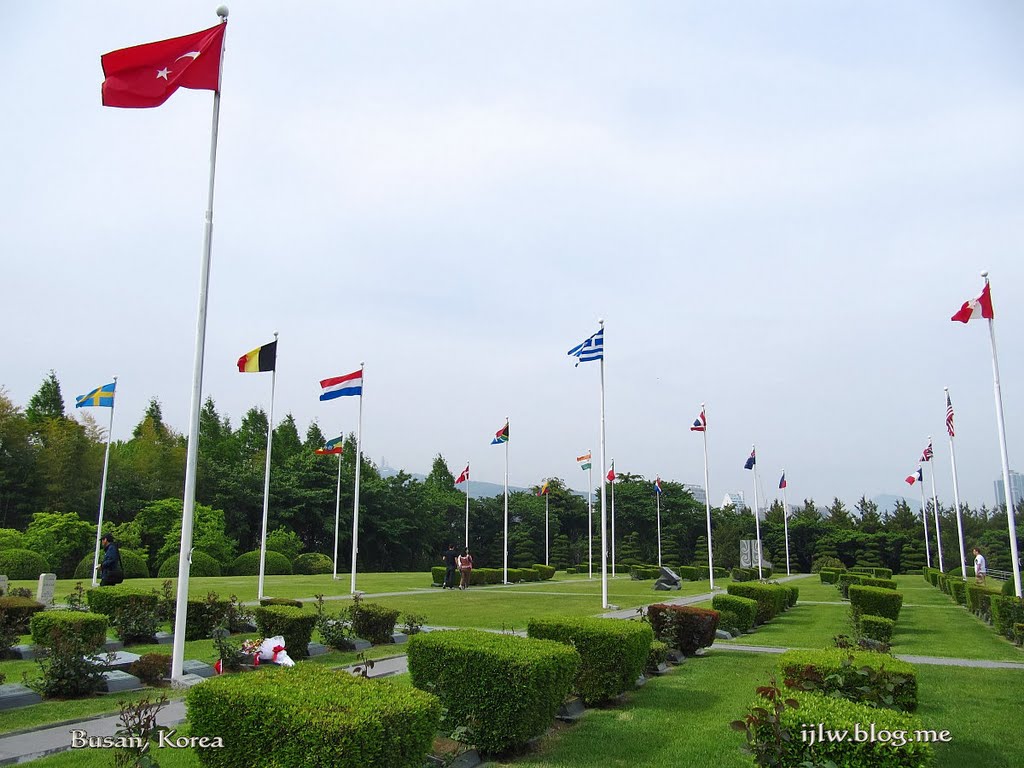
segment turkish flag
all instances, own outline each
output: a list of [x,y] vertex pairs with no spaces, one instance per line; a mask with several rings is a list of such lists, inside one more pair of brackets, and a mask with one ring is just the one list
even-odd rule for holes
[[102,85],[102,102],[106,107],[147,108],[161,106],[179,87],[218,91],[223,37],[227,23],[219,23],[214,27],[194,34],[113,51],[100,57],[105,78]]

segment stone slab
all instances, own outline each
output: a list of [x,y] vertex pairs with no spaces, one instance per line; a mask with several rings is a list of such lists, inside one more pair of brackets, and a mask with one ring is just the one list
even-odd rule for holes
[[585,707],[581,699],[574,697],[561,705],[555,716],[559,720],[567,722],[574,722],[580,719],[585,714]]
[[18,658],[22,660],[35,660],[35,655],[34,646],[27,644],[19,644],[21,645],[16,645],[10,648],[10,653]]
[[200,676],[195,674],[191,674],[185,673],[179,678],[171,680],[171,687],[175,689],[184,689],[192,687],[204,681],[206,678]]
[[647,673],[656,676],[660,676],[666,674],[671,668],[665,663],[661,661],[656,668],[652,669],[648,669]]
[[372,643],[360,638],[353,638],[352,642],[353,646],[353,650],[357,652],[361,652],[372,648]]
[[731,640],[732,636],[729,632],[720,629],[716,629],[716,639],[725,640]]
[[327,647],[320,643],[310,642],[307,647],[307,652],[309,657],[319,656],[327,653],[328,651]]
[[0,575],[0,595],[6,595],[9,587],[9,583],[7,575]]
[[30,705],[38,703],[42,701],[41,697],[35,692],[25,686],[18,684],[0,684],[0,710],[11,709]]
[[469,749],[447,765],[451,768],[477,768],[482,765],[482,760],[476,749]]
[[685,660],[685,656],[679,651],[675,649],[669,649],[666,658],[669,663],[676,664],[682,664]]
[[44,573],[39,575],[36,597],[36,601],[48,607],[52,605],[57,577],[56,573]]
[[124,643],[118,640],[107,640],[104,646],[104,651],[111,652],[117,652],[123,650],[124,646]]
[[131,665],[140,659],[140,655],[133,653],[120,650],[113,653],[109,669],[126,672]]
[[183,675],[195,675],[202,678],[207,678],[215,676],[216,672],[211,665],[195,660],[184,660],[182,667]]
[[142,689],[144,687],[139,678],[122,671],[113,670],[103,674],[105,681],[105,688],[108,693],[115,693]]
[[404,633],[393,633],[392,636],[392,642],[395,644],[399,644],[404,643],[408,641],[408,635]]
[[173,634],[168,632],[158,631],[155,636],[156,642],[161,645],[173,644]]
[[647,679],[645,675],[642,674],[637,677],[635,684],[635,687],[640,688],[647,684]]

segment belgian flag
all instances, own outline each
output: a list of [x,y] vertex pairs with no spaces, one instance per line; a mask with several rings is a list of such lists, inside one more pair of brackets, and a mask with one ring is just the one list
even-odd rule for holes
[[276,360],[277,340],[257,348],[241,356],[237,362],[239,372],[267,372],[275,370]]

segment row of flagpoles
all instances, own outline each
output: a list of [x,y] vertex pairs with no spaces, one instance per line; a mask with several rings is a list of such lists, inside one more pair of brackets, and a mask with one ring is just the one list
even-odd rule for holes
[[[216,10],[221,23],[197,33],[114,51],[101,57],[104,79],[101,90],[103,106],[130,108],[160,107],[179,87],[214,91],[210,154],[210,167],[202,252],[187,451],[171,677],[176,681],[182,677],[195,492],[212,236],[213,210],[222,75],[228,11],[223,5]],[[989,318],[998,422],[1016,594],[1021,595],[1012,492],[1009,477],[988,278],[980,299],[967,303],[953,319],[965,322],[978,317]],[[606,464],[604,363],[603,348],[604,322],[600,321],[601,329],[568,353],[580,362],[600,362],[600,464],[603,469]],[[355,475],[351,590],[355,592],[355,566],[358,549],[358,503],[362,399],[361,394],[362,366],[359,375],[360,412]],[[607,572],[609,551],[606,540],[606,478],[601,472],[601,545],[602,605],[608,607]],[[505,483],[504,569],[507,582],[508,528],[508,421],[493,441],[506,447]],[[345,392],[357,374],[324,380],[321,400],[357,393]],[[272,431],[269,427],[261,551],[265,551],[267,502]],[[708,498],[707,509],[709,565],[713,581],[710,503]],[[336,511],[335,576],[337,576],[337,535],[340,498],[340,469]],[[701,419],[705,438],[705,489],[707,495],[706,423],[702,409]],[[755,453],[749,461],[755,472],[755,520],[757,511]],[[261,594],[265,560],[261,554],[260,587]],[[93,405],[102,405],[103,392],[95,395]],[[104,488],[109,451],[110,431],[104,467]],[[113,417],[113,383],[110,388],[111,425]],[[100,526],[105,495],[101,491]],[[614,499],[611,535],[614,541]],[[760,537],[758,532],[758,554],[760,559]],[[272,402],[275,382],[272,376]]]

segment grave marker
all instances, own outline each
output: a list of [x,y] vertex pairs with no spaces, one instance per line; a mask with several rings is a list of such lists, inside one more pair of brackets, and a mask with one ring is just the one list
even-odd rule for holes
[[39,576],[36,601],[47,607],[52,606],[57,576],[55,573],[44,573]]

